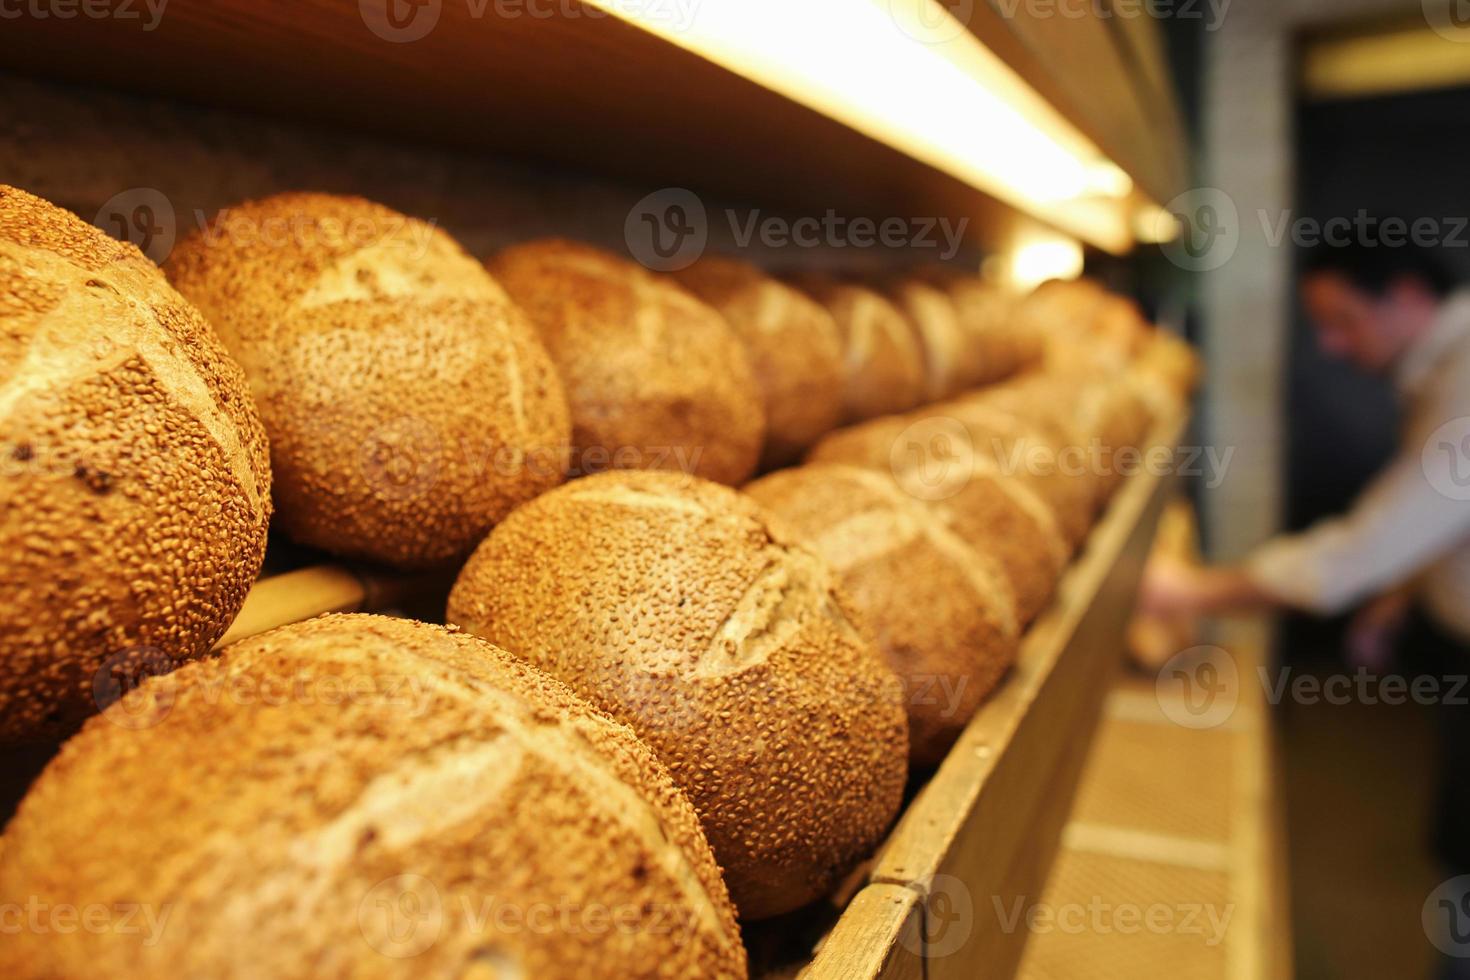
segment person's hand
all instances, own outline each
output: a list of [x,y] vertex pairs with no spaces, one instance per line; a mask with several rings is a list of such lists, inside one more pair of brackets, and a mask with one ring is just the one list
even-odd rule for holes
[[1411,601],[1406,592],[1396,591],[1378,597],[1361,608],[1350,623],[1347,635],[1347,652],[1350,665],[1376,673],[1384,672],[1393,663],[1398,639],[1406,623]]
[[1172,556],[1156,554],[1148,561],[1140,585],[1138,605],[1139,611],[1150,616],[1167,619],[1192,617],[1198,614],[1200,599],[1199,566]]

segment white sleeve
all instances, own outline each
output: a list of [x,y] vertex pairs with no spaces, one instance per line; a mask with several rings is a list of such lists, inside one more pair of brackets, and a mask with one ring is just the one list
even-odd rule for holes
[[[1321,522],[1304,533],[1277,539],[1256,550],[1246,566],[1253,580],[1267,592],[1290,605],[1323,614],[1333,614],[1410,579],[1470,537],[1470,498],[1470,492],[1451,494],[1435,487],[1455,489],[1463,484],[1470,459],[1456,458],[1457,445],[1446,451],[1417,444],[1403,446],[1390,465],[1368,487],[1345,516]],[[1445,405],[1439,409],[1439,417],[1447,421],[1470,413],[1470,407]]]

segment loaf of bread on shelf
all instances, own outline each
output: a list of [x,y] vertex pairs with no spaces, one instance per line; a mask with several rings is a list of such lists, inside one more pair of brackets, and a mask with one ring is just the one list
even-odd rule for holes
[[1058,516],[1075,542],[1089,528],[1107,493],[1101,462],[1097,459],[1101,446],[1100,434],[1092,427],[1096,421],[1089,387],[1097,383],[1067,372],[1033,372],[999,385],[979,389],[944,407],[956,409],[967,425],[992,426],[1024,426],[1048,450],[1027,461],[1024,468],[1029,478],[1048,485],[1048,497],[1058,502]]
[[589,245],[558,239],[542,239],[506,248],[490,259],[488,266],[535,323],[565,381],[572,414],[574,452],[572,469],[576,475],[612,469],[678,470],[728,484],[742,483],[756,468],[765,433],[763,401],[745,347],[722,316],[667,277],[657,276],[635,263]]
[[236,615],[262,563],[271,508],[269,459],[265,435],[243,375],[198,313],[133,245],[115,241],[69,212],[16,188],[0,186],[0,461],[0,594],[0,742],[60,738],[143,673],[167,669],[207,652]]
[[952,396],[974,385],[983,374],[976,349],[970,344],[955,304],[947,292],[931,284],[918,275],[901,275],[878,281],[885,295],[904,313],[921,351],[925,367],[925,400],[931,402]]
[[962,362],[971,365],[968,375],[960,379],[964,388],[997,382],[1041,361],[1044,351],[1041,335],[1015,313],[1019,299],[1002,286],[986,281],[979,276],[948,267],[935,265],[922,268],[916,274],[925,281],[946,293],[954,305],[967,353]]
[[843,353],[836,323],[823,305],[745,262],[721,256],[707,255],[673,275],[681,285],[722,314],[745,346],[763,398],[767,428],[760,466],[768,469],[794,462],[816,439],[841,423],[843,408]]
[[1134,363],[1130,378],[1135,389],[1147,403],[1155,416],[1160,417],[1181,411],[1198,385],[1202,374],[1202,363],[1196,351],[1183,339],[1162,329],[1154,329],[1145,341]]
[[964,541],[1000,564],[1015,595],[1018,621],[1024,627],[1046,606],[1071,553],[1071,544],[1051,502],[1041,493],[1036,479],[1023,473],[1029,461],[1027,434],[984,425],[980,416],[967,427],[960,411],[947,414],[941,409],[872,422],[835,433],[818,445],[808,457],[812,463],[835,463],[858,466],[892,477],[909,496],[928,505],[948,527]]
[[857,283],[815,273],[804,273],[790,277],[790,283],[824,305],[838,326],[843,352],[843,422],[853,423],[912,409],[926,399],[927,383],[922,352],[904,314],[878,292]]
[[511,508],[563,480],[570,426],[563,387],[531,325],[484,269],[441,230],[362,199],[316,194],[288,194],[228,208],[177,246],[166,268],[178,289],[198,305],[245,370],[271,440],[278,522],[287,534],[303,543],[339,554],[415,569],[461,559]]
[[372,616],[330,616],[268,632],[166,677],[152,678],[68,743],[31,790],[7,831],[5,860],[0,863],[0,902],[106,910],[111,928],[17,931],[0,944],[0,970],[6,976],[210,977],[354,977],[493,976],[575,980],[593,976],[745,977],[745,957],[729,898],[693,810],[649,749],[560,684],[482,640],[424,624]]
[[747,486],[746,492],[792,527],[841,577],[841,583],[876,636],[880,650],[904,685],[909,722],[911,762],[917,766],[932,766],[941,761],[972,715],[1014,660],[1020,632],[1013,591],[1000,566],[961,538],[926,503],[907,494],[892,477],[868,469],[832,464],[810,464],[767,476]]
[[753,501],[731,489],[679,474],[624,471],[577,480],[520,508],[478,547],[450,594],[447,619],[545,668],[637,732],[660,756],[698,811],[742,918],[749,921],[790,911],[825,894],[878,843],[899,807],[906,776],[906,725],[898,680],[884,663],[830,569]]
[[1089,474],[1080,446],[1073,450],[1078,437],[1070,431],[1033,423],[1006,407],[987,403],[986,390],[902,415],[878,419],[829,434],[808,452],[807,461],[847,463],[888,472],[909,483],[930,488],[925,495],[937,498],[954,491],[970,474],[994,472],[1021,485],[1045,503],[1067,550],[1085,537],[1095,516],[1098,494],[1097,480]]

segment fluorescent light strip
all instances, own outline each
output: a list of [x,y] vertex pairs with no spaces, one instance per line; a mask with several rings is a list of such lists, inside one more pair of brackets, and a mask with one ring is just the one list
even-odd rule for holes
[[585,0],[596,6],[949,174],[1020,209],[1110,250],[1125,250],[1133,239],[1122,200],[1132,192],[1133,182],[1015,72],[933,0],[684,0],[680,4],[639,0]]

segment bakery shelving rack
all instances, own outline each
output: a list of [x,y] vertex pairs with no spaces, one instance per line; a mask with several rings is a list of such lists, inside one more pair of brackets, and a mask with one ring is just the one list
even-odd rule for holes
[[[947,90],[916,88],[881,50],[852,43],[853,12],[876,8],[939,32],[930,47],[983,53],[990,81],[1020,89],[1047,133],[1077,150],[1110,187],[1050,201],[994,183],[840,89],[824,94],[742,48],[636,19],[632,4],[569,0],[172,0],[152,30],[122,16],[6,19],[0,67],[17,85],[0,104],[0,125],[15,135],[11,178],[85,215],[140,184],[165,189],[178,211],[211,210],[247,196],[331,181],[418,214],[436,215],[473,250],[554,230],[594,239],[620,236],[630,202],[660,186],[692,187],[702,195],[800,214],[947,216],[964,219],[967,245],[1001,257],[1059,237],[1120,254],[1151,232],[1162,205],[1187,186],[1182,130],[1156,23],[1148,18],[1061,17],[1045,4],[948,4],[930,0],[826,0],[806,50],[812,64],[851,72],[854,63],[954,130],[974,123]],[[1120,490],[1025,644],[1019,664],[936,773],[919,787],[882,851],[828,905],[751,932],[755,960],[768,978],[929,978],[1013,975],[1026,934],[999,930],[985,913],[991,895],[1036,896],[1042,892],[1111,680],[1138,576],[1170,480],[1139,474]],[[313,563],[276,570],[257,584],[227,641],[329,611],[413,610],[427,618],[442,616],[446,581]],[[386,38],[370,29],[371,11],[432,11],[436,24],[421,36]],[[792,29],[767,3],[746,2],[755,36]],[[962,895],[972,913],[961,943],[943,927]],[[1185,419],[1163,419],[1152,441],[1177,444]],[[476,158],[521,166],[514,176],[475,166]],[[981,133],[977,148],[1004,156],[1006,142]],[[625,193],[582,190],[587,185],[618,181]],[[44,140],[30,139],[42,117],[50,125]],[[727,9],[725,1],[704,0],[694,8]]]

